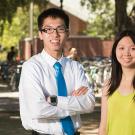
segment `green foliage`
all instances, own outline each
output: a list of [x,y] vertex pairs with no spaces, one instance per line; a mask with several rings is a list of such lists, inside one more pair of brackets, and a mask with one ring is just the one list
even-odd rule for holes
[[7,20],[10,24],[12,21],[12,19],[14,15],[15,14],[17,9],[19,6],[23,6],[27,4],[27,0],[1,0],[0,5],[0,35],[2,35],[4,29],[4,25],[6,22]]
[[[97,36],[102,38],[103,39],[109,39],[113,37],[118,32],[119,32],[124,29],[129,29],[135,30],[135,25],[134,16],[130,17],[130,13],[132,9],[134,4],[134,0],[97,0],[81,0],[81,4],[85,7],[86,5],[90,12],[90,15],[92,14],[92,18],[91,15],[90,18],[88,22],[88,27],[86,31],[85,30],[85,34],[88,34],[92,36]],[[116,9],[114,8],[117,7]]]
[[[12,13],[9,13],[10,19],[7,18],[7,15],[5,15],[5,16],[0,13],[0,30],[1,34],[0,39],[0,45],[1,43],[3,47],[10,48],[10,46],[17,46],[19,42],[20,39],[27,37],[29,37],[29,29],[30,25],[29,20],[29,6],[30,0],[4,0],[6,5],[7,3],[5,2],[10,2],[13,1],[17,3],[9,3],[12,4],[12,8],[16,7]],[[38,15],[41,11],[47,4],[47,0],[34,0],[34,4],[33,23],[33,35],[36,36],[37,34],[37,17]],[[4,14],[8,14],[9,11],[11,11],[12,10],[8,10],[6,11],[4,10],[3,12]],[[0,3],[0,10],[3,10],[1,7],[4,3]],[[6,10],[7,10],[9,5],[8,4]],[[14,5],[15,4],[17,5]]]
[[104,9],[105,6],[107,9],[108,4],[110,7],[110,0],[105,0],[107,1],[101,0],[86,0],[88,1],[84,0],[81,0],[81,4],[82,6],[86,5],[88,9],[89,9],[93,12],[95,12],[95,11]]
[[0,62],[1,62],[6,60],[7,52],[6,51],[2,51],[1,53],[0,51]]
[[13,16],[12,23],[10,23],[7,21],[5,22],[4,27],[3,36],[1,36],[0,41],[3,46],[8,48],[13,45],[14,45],[14,46],[18,44],[18,41],[19,39],[25,37],[23,36],[28,36],[29,32],[28,34],[28,25],[29,21],[27,13],[22,10],[22,8],[18,8],[17,13],[16,13],[14,18]]
[[84,6],[85,4],[90,11],[91,16],[90,17],[88,21],[88,26],[85,32],[84,30],[84,33],[91,36],[101,37],[99,38],[103,39],[108,39],[113,38],[114,34],[114,29],[115,25],[114,14],[115,11],[113,3],[109,0],[103,1],[105,0],[92,0],[84,1],[86,0],[81,0],[81,4]]
[[114,25],[113,21],[114,21],[113,19],[115,18],[112,18],[112,16],[107,17],[103,15],[99,15],[98,17],[97,15],[95,19],[90,21],[88,26],[87,27],[86,32],[85,30],[85,34],[92,35],[90,36],[100,37],[102,39],[109,39],[113,38],[114,34],[113,31]]
[[81,0],[81,4],[84,5],[88,6],[87,7],[90,11],[91,16],[90,17],[88,21],[88,25],[86,31],[84,33],[89,35],[92,36],[100,37],[102,39],[109,39],[113,37],[114,35],[114,30],[113,30],[115,26],[114,13],[115,11],[113,3],[109,0],[103,1],[105,0],[92,0],[84,1],[86,0]]

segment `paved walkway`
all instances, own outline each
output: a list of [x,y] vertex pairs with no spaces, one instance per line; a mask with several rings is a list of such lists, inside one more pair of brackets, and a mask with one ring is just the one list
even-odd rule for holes
[[[18,92],[11,92],[7,85],[1,82],[0,83],[0,135],[30,135],[31,133],[24,130],[21,124],[19,113],[18,95]],[[82,128],[80,129],[81,135],[97,135],[99,122],[100,118],[100,97],[97,96],[96,99],[96,106],[93,112],[89,114],[85,114],[81,115],[82,119]]]

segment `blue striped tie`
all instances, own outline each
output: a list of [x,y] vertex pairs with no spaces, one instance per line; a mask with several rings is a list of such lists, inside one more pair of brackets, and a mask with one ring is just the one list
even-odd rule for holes
[[[54,67],[54,68],[56,72],[56,80],[57,84],[58,94],[60,96],[67,96],[67,90],[65,80],[62,73],[61,68],[62,67],[60,63],[58,62],[56,62],[53,67]],[[75,131],[73,123],[70,116],[67,117],[62,119],[60,119],[64,132],[68,135],[74,135]]]

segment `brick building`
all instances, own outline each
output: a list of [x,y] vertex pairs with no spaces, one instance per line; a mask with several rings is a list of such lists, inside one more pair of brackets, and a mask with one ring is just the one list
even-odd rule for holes
[[[68,53],[69,48],[74,47],[76,47],[79,53],[79,56],[82,57],[91,57],[96,56],[109,57],[112,45],[112,41],[100,41],[102,40],[98,38],[94,38],[86,36],[85,36],[82,34],[85,29],[86,29],[87,25],[87,21],[89,16],[89,12],[86,9],[86,7],[82,7],[80,4],[80,0],[73,0],[75,1],[69,0],[64,0],[63,3],[63,10],[69,15],[70,19],[70,36],[68,40],[65,45],[64,50],[65,55],[68,55],[69,51]],[[40,52],[43,48],[42,40],[41,42],[38,37],[36,37],[32,39],[28,38],[26,38],[20,41],[20,50],[19,54],[21,58],[25,60],[30,58],[31,56]],[[60,0],[52,0],[48,1],[50,2],[47,6],[47,8],[54,7],[59,7],[60,5]]]

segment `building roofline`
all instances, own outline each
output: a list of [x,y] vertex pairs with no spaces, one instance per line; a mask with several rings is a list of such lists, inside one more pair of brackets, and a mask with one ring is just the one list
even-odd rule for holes
[[[88,20],[89,16],[89,12],[86,7],[82,6],[81,7],[80,0],[72,0],[74,1],[71,0],[63,0],[63,10],[64,10],[69,13],[77,17],[83,21],[87,22],[86,21]],[[59,7],[60,7],[60,0],[50,0],[50,4],[51,3],[56,6]],[[74,6],[72,3],[74,2]]]

